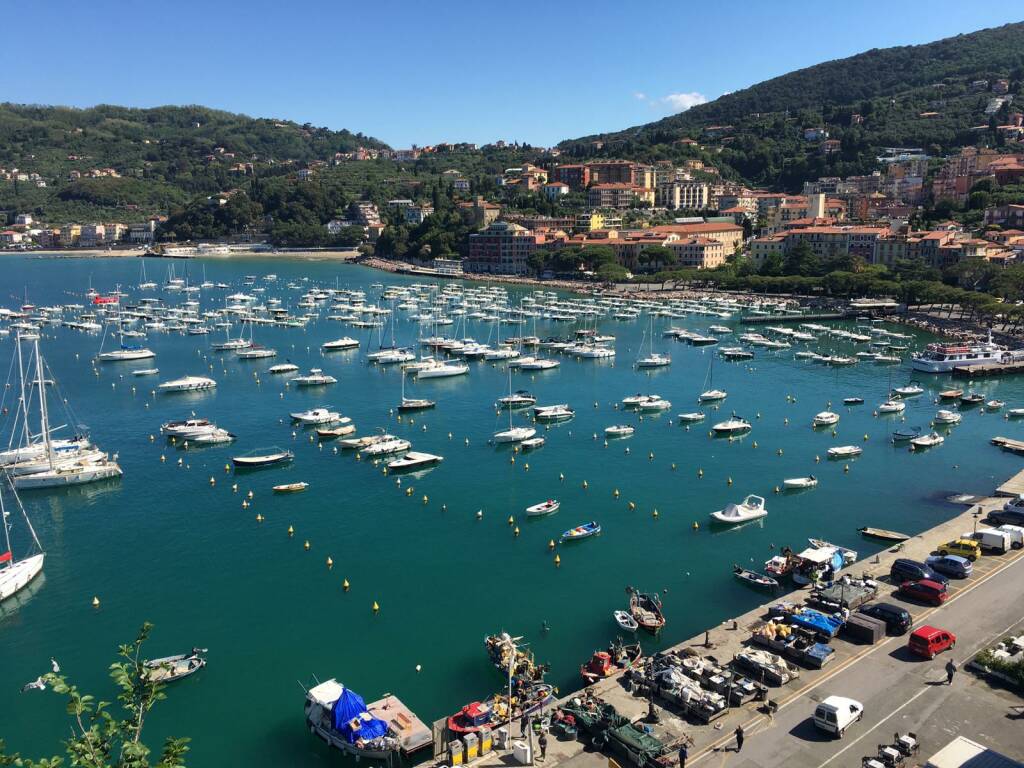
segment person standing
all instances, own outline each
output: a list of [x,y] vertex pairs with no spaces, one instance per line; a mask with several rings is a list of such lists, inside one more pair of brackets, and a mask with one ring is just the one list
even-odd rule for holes
[[529,725],[529,718],[525,713],[521,718],[520,722],[521,730],[521,735],[526,736]]
[[744,731],[742,725],[738,725],[734,732],[737,744],[736,748],[736,752],[739,753],[742,749],[743,744],[745,736]]
[[951,685],[955,674],[957,670],[957,667],[953,659],[949,659],[945,666],[946,675],[947,675],[946,685]]
[[540,758],[543,762],[546,756],[546,752],[548,741],[546,732],[542,731],[539,737],[538,743],[540,750]]
[[688,755],[688,750],[685,743],[680,746],[679,752],[679,762],[680,768],[685,768]]

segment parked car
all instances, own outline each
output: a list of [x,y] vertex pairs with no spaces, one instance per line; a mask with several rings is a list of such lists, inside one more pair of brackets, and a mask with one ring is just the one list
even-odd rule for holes
[[958,538],[940,545],[936,548],[939,555],[943,556],[952,554],[961,556],[966,558],[972,562],[981,556],[981,546],[978,542],[971,539]]
[[1011,548],[1016,549],[1024,548],[1024,527],[1017,525],[1004,524],[999,526],[995,529],[1006,533],[1010,536]]
[[962,539],[970,539],[977,542],[983,552],[991,552],[1001,555],[1006,553],[1011,547],[1013,539],[1009,533],[995,529],[990,528],[986,529],[981,529],[960,535]]
[[912,652],[932,660],[938,653],[955,646],[956,636],[952,632],[928,625],[920,627],[911,634],[908,640],[908,647]]
[[903,582],[899,589],[899,593],[906,597],[922,602],[928,603],[936,606],[940,605],[948,599],[947,585],[928,579],[921,580]]
[[988,518],[989,522],[996,525],[1003,524],[1009,524],[1019,526],[1024,526],[1024,505],[1020,506],[1013,506],[1014,502],[1008,502],[1004,506],[1002,510],[994,510],[989,513]]
[[940,573],[953,578],[967,578],[973,573],[973,564],[967,559],[957,555],[938,555],[928,557],[925,562],[932,569]]
[[888,633],[894,635],[901,635],[906,633],[912,624],[912,618],[909,612],[905,609],[889,603],[873,603],[860,607],[859,612],[884,622]]
[[1008,512],[1018,512],[1024,515],[1024,495],[1018,495],[1018,496],[1005,502],[1003,506],[1003,511]]
[[905,581],[914,581],[924,579],[928,579],[942,583],[947,583],[948,579],[932,569],[922,562],[906,558],[899,558],[893,562],[890,571],[890,578],[894,583],[899,584]]
[[820,729],[841,738],[846,730],[854,723],[862,719],[864,710],[863,705],[855,700],[848,698],[836,696],[829,696],[816,706],[813,716],[814,725]]

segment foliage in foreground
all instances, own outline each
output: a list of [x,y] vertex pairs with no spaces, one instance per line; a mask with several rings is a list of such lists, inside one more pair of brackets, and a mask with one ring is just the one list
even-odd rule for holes
[[71,736],[63,744],[67,759],[57,756],[35,760],[5,753],[4,742],[0,738],[0,766],[14,766],[18,768],[54,768],[67,764],[84,768],[151,768],[184,768],[188,738],[167,738],[157,763],[150,763],[150,750],[141,740],[145,719],[155,703],[165,698],[162,684],[151,681],[143,675],[144,663],[140,652],[153,627],[147,622],[141,628],[134,642],[119,648],[120,660],[110,666],[110,676],[119,690],[117,698],[123,710],[121,717],[111,710],[111,702],[97,701],[94,696],[82,693],[62,675],[56,672],[45,674],[42,679],[54,692],[66,698],[66,710],[71,720]]

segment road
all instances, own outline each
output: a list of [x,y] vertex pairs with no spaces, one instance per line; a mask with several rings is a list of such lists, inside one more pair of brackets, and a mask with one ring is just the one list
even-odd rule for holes
[[[727,765],[731,768],[784,766],[788,768],[819,768],[860,765],[862,756],[875,754],[879,744],[892,742],[894,732],[915,732],[921,742],[921,761],[957,735],[966,735],[1010,756],[1024,756],[1024,730],[1013,707],[1024,702],[961,669],[950,686],[945,685],[944,664],[952,656],[961,667],[978,651],[1013,630],[1024,630],[1024,558],[1020,558],[989,578],[965,585],[945,606],[936,609],[908,606],[915,617],[915,627],[930,623],[953,631],[958,639],[955,648],[931,661],[919,659],[906,650],[906,636],[887,638],[854,663],[825,680],[811,684],[783,704],[772,723],[762,716],[747,724],[743,751],[735,753],[735,741],[724,734],[715,747],[691,758],[687,765],[699,764],[704,768]],[[866,706],[863,721],[851,727],[840,741],[817,731],[810,718],[817,702],[830,695],[840,695],[856,699]]]

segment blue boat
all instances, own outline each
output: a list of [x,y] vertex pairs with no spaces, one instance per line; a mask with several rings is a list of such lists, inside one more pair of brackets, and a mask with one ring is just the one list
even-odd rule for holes
[[573,541],[590,537],[601,533],[601,526],[595,520],[567,530],[560,536],[560,542],[564,542]]

